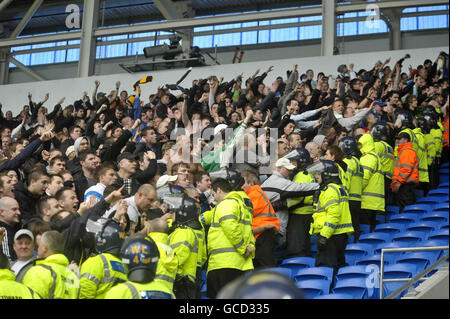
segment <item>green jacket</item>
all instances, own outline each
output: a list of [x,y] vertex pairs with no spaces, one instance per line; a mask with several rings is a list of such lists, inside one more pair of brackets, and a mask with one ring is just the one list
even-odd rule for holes
[[169,245],[172,249],[177,257],[178,261],[178,267],[177,274],[180,276],[187,276],[192,282],[196,283],[196,274],[198,258],[199,240],[196,234],[192,228],[185,226],[179,226],[170,234],[168,239]]
[[[287,198],[287,205],[291,214],[313,214],[313,196],[294,198]],[[300,183],[316,183],[315,178],[310,174],[306,174],[302,171],[295,175],[293,182]]]
[[387,142],[383,141],[376,141],[378,142],[374,142],[375,147],[375,151],[379,155],[382,165],[382,171],[385,177],[389,179],[392,179],[392,175],[393,173],[395,160],[394,155],[394,151],[393,149]]
[[356,157],[352,156],[351,158],[344,158],[343,160],[347,165],[347,175],[350,182],[349,190],[349,200],[361,202],[362,184],[363,174],[363,169],[360,164],[360,161]]
[[428,162],[427,158],[428,156],[425,143],[425,138],[420,128],[415,128],[413,131],[415,135],[415,137],[418,143],[418,150],[417,154],[419,163],[419,181],[421,182],[428,183],[429,181],[428,166]]

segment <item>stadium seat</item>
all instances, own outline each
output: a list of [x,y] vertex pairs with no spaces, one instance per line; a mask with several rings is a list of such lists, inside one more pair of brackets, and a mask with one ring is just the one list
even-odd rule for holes
[[296,285],[301,288],[307,300],[308,299],[312,299],[319,295],[322,295],[329,294],[331,285],[331,281],[330,280],[320,279],[310,279],[308,280],[301,280],[296,282]]
[[449,227],[449,223],[447,222],[442,223],[440,224],[440,228],[438,229],[447,229],[448,231]]
[[433,189],[428,192],[427,196],[433,196],[431,197],[440,196],[448,196],[449,194],[449,190],[444,188],[436,188],[438,189]]
[[278,267],[290,269],[292,271],[292,275],[296,273],[300,270],[305,268],[314,267],[315,263],[315,259],[311,257],[292,257],[294,258],[289,258],[282,261],[282,262]]
[[[384,243],[377,245],[374,251],[374,254],[381,254],[382,250],[382,249],[399,248],[406,248],[410,247],[409,243],[403,242],[392,242],[390,243]],[[384,259],[386,259],[389,263],[390,264],[394,263],[396,259],[397,259],[404,253],[402,252],[387,252],[385,253],[384,254]]]
[[342,293],[351,295],[355,299],[369,299],[372,295],[369,296],[369,292],[367,287],[366,278],[355,278],[345,279],[337,281],[335,286],[332,290],[332,293]]
[[[417,268],[415,264],[403,263],[402,264],[386,265],[383,270],[383,275],[384,279],[391,279],[412,278],[416,274]],[[383,293],[385,297],[389,295],[406,283],[406,281],[400,282],[383,282]],[[400,299],[403,295],[407,293],[408,289],[405,290],[394,299]]]
[[293,275],[294,280],[297,281],[303,280],[318,279],[323,279],[327,280],[332,281],[333,277],[333,268],[329,267],[311,267],[309,268],[302,269],[297,272],[297,273]]
[[439,252],[431,251],[424,251],[422,252],[418,251],[416,252],[407,252],[402,256],[396,260],[397,265],[398,264],[405,263],[415,264],[417,268],[416,270],[416,274],[421,272],[427,267],[437,260],[438,255],[439,257]]
[[425,215],[422,213],[414,213],[410,212],[412,213],[394,215],[390,218],[389,223],[399,223],[408,224],[413,223],[419,221],[422,215]]
[[[377,265],[379,268],[381,264],[381,254],[374,254],[372,255],[365,256],[356,261],[355,265],[367,265],[365,266],[372,265]],[[384,258],[384,263],[385,265],[390,264],[390,260],[386,258]]]
[[[445,246],[449,246],[449,242],[448,238],[446,239],[441,239],[443,238],[439,239],[427,239],[420,243],[420,246],[427,247]],[[442,257],[444,254],[448,253],[448,250],[439,250],[439,253],[438,258]]]
[[449,211],[449,203],[439,203],[435,205],[434,205],[432,209],[432,212],[439,211],[443,211],[448,213]]
[[292,279],[293,279],[292,273],[294,272],[292,270],[288,268],[278,267],[269,267],[271,268],[266,268],[261,271],[270,271],[277,272],[286,276]]
[[387,223],[376,225],[375,229],[374,230],[375,233],[385,233],[393,235],[393,234],[398,233],[404,231],[405,227],[405,225],[406,224],[390,222],[392,223]]
[[336,282],[343,280],[357,278],[365,278],[370,274],[371,270],[366,267],[368,266],[362,265],[348,265],[350,266],[340,267],[335,277]]
[[437,221],[421,221],[407,225],[406,230],[409,231],[413,231],[417,230],[424,231],[428,233],[432,231],[437,230],[440,228],[441,222]]
[[388,207],[387,205],[386,212],[388,212],[390,214],[397,214],[399,213],[399,209],[398,206],[390,205]]
[[364,234],[360,236],[358,242],[362,243],[375,244],[390,242],[392,237],[390,234],[382,233],[371,233],[367,234]]
[[448,222],[449,220],[449,213],[445,211],[434,211],[420,216],[420,221],[431,221]]
[[412,245],[416,244],[417,242],[425,240],[428,232],[424,231],[417,230],[415,231],[407,231],[397,234],[396,233],[392,239],[392,242],[403,242],[408,243]]
[[366,234],[370,232],[370,225],[364,224],[360,224],[360,228],[361,234]]
[[443,168],[449,169],[449,165],[450,163],[448,162],[444,163],[442,163],[440,167],[440,169],[445,169]]
[[449,188],[449,182],[447,181],[442,181],[438,186],[438,188],[442,188],[447,189]]
[[349,294],[341,293],[330,293],[332,294],[320,295],[315,297],[314,299],[353,299],[353,296]]
[[424,197],[424,191],[420,189],[416,189],[418,188],[414,189],[414,192],[417,200],[418,199]]
[[427,239],[444,239],[449,240],[449,230],[447,229],[438,229],[440,230],[433,231],[430,233],[428,235]]
[[444,202],[448,202],[448,195],[446,196],[428,196],[421,198],[416,201],[417,204],[426,204],[433,205]]
[[363,243],[358,243],[354,244],[348,244],[346,247],[345,251],[345,255],[346,263],[349,265],[354,265],[357,259],[362,258],[360,257],[366,256],[373,253],[374,246],[373,244]]
[[431,209],[430,205],[424,204],[412,204],[414,205],[409,205],[405,206],[403,212],[402,210],[402,214],[409,213],[426,213],[431,211]]

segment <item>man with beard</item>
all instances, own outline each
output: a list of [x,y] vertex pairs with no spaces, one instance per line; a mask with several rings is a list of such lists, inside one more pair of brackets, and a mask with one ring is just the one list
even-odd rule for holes
[[73,175],[78,201],[81,202],[83,201],[85,192],[89,187],[93,186],[97,183],[95,177],[95,173],[96,169],[100,164],[100,158],[96,155],[94,151],[86,150],[81,152],[78,157],[80,161],[81,167],[81,171]]

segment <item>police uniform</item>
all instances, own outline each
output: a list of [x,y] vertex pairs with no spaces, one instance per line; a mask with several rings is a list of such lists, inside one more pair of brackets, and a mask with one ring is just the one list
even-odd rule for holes
[[219,290],[229,282],[243,274],[247,271],[254,269],[252,259],[254,256],[254,252],[249,257],[244,257],[247,246],[255,247],[255,240],[252,231],[252,219],[253,215],[251,199],[243,192],[232,191],[226,195],[224,199],[211,211],[212,217],[210,226],[207,237],[207,249],[209,257],[207,273],[207,296],[210,298],[215,298]]
[[361,200],[362,186],[363,170],[358,159],[354,156],[342,159],[347,165],[347,174],[350,185],[348,190],[349,200],[349,206],[351,215],[352,223],[354,230],[354,240],[355,244],[358,240],[360,235],[360,220]]
[[38,294],[34,293],[32,289],[20,283],[15,281],[15,276],[13,272],[8,269],[0,269],[0,300],[3,299],[40,299]]

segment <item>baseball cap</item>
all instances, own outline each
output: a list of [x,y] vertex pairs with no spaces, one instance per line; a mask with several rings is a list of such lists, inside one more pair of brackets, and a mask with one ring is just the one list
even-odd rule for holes
[[276,163],[276,167],[284,167],[289,170],[293,170],[297,167],[291,163],[288,159],[283,157],[283,158],[278,159]]
[[31,238],[32,241],[34,241],[34,236],[30,230],[26,229],[22,229],[18,231],[14,236],[14,241],[18,239],[21,236],[25,235]]
[[179,175],[162,175],[158,180],[156,186],[158,188],[162,187],[168,184],[168,182],[173,182],[177,180],[178,176]]
[[124,152],[120,154],[119,154],[117,158],[117,163],[121,163],[119,162],[123,160],[123,159],[132,160],[138,160],[139,158],[139,156],[137,155],[135,155],[129,152]]

